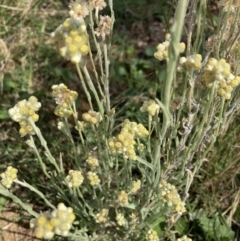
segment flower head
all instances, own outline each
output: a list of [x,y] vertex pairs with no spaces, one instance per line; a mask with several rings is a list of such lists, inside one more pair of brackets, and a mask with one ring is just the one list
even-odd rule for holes
[[56,209],[51,212],[46,212],[42,214],[37,218],[31,220],[30,223],[30,228],[34,229],[35,236],[40,239],[44,238],[45,239],[49,239],[53,238],[54,234],[55,234],[66,237],[68,234],[74,220],[75,220],[75,216],[71,207],[66,207],[63,203],[59,203],[57,209]]
[[34,122],[38,120],[38,117],[34,116],[36,115],[35,111],[37,111],[40,109],[41,105],[41,103],[37,101],[37,98],[33,96],[29,97],[28,101],[26,100],[19,101],[13,108],[9,109],[9,112],[8,112],[10,116],[14,121],[19,122],[23,120],[27,120],[30,116]]
[[[156,48],[157,48],[157,52],[154,53],[154,57],[160,61],[168,58],[169,54],[169,50],[168,49],[170,44],[171,38],[170,34],[166,34],[165,38],[165,42],[158,44]],[[182,42],[178,44],[178,49],[179,53],[183,53],[185,50],[185,44]]]
[[128,197],[127,193],[123,190],[122,190],[118,193],[117,202],[120,206],[123,206],[128,204]]
[[185,70],[190,71],[195,71],[200,69],[201,67],[202,56],[200,54],[196,54],[194,55],[186,57],[188,58],[185,57],[181,57],[179,61],[179,65],[177,69],[180,73],[181,72]]
[[101,122],[102,121],[102,117],[100,113],[98,112],[94,112],[96,111],[89,110],[88,112],[83,114],[82,116],[84,121],[93,125],[95,125]]
[[159,241],[159,238],[156,231],[151,229],[150,229],[147,234],[146,237],[147,240],[150,241]]
[[173,212],[178,212],[176,213],[181,214],[185,212],[186,211],[185,204],[185,203],[181,201],[180,195],[179,195],[177,190],[175,186],[168,183],[164,180],[159,184],[160,194],[160,196],[163,201],[163,202],[167,203],[168,207],[170,207],[171,208]]
[[87,177],[91,185],[92,186],[96,186],[100,184],[100,180],[98,176],[95,172],[90,171],[87,173]]
[[60,84],[58,85],[54,85],[52,86],[53,94],[54,98],[55,96],[55,100],[57,105],[72,104],[76,99],[78,95],[77,92],[69,90],[64,84]]
[[[82,17],[77,18],[79,17],[76,16],[75,18],[69,18],[64,21],[55,31],[52,35],[56,37],[56,38],[59,37],[60,42],[60,46],[61,46],[59,51],[61,56],[65,58],[75,64],[80,63],[88,53],[89,52],[88,39],[88,35],[86,31],[86,25]],[[79,2],[75,2],[71,4],[78,6],[82,6]],[[77,12],[73,12],[74,15]],[[69,11],[72,12],[73,10]]]
[[122,213],[118,213],[120,214],[117,214],[116,219],[119,226],[126,226],[127,222],[123,214]]
[[210,58],[207,64],[204,69],[204,72],[202,77],[207,87],[210,87],[215,83],[214,87],[217,89],[218,94],[226,99],[230,99],[233,88],[240,84],[240,77],[238,76],[234,76],[231,72],[231,68],[229,63],[227,63],[225,59],[221,59],[219,60],[212,58]]
[[183,237],[182,235],[182,237],[177,239],[177,241],[192,241],[192,239],[187,237],[185,234]]
[[99,166],[99,161],[98,160],[94,155],[90,155],[86,161],[88,165],[89,165],[91,169],[94,169]]
[[1,173],[0,176],[2,178],[1,183],[4,187],[9,188],[10,188],[13,182],[13,181],[17,179],[17,172],[19,171],[11,166],[8,166],[5,172]]
[[51,222],[51,214],[50,212],[46,212],[46,213],[39,215],[38,218],[32,219],[30,222],[30,228],[34,229],[34,233],[36,237],[40,239],[44,238],[45,239],[49,239],[53,238],[54,234],[54,226]]
[[131,191],[130,189],[131,193],[132,194],[136,194],[139,190],[141,187],[141,180],[136,180],[138,181],[133,181],[131,185]]
[[100,213],[97,214],[95,219],[97,223],[103,223],[107,221],[108,209],[102,209]]
[[38,111],[41,106],[41,105],[40,101],[39,103],[36,97],[32,96],[30,97],[29,97],[28,101],[26,100],[19,101],[15,106],[8,111],[9,115],[14,121],[19,122],[20,126],[20,128],[19,132],[22,137],[28,134],[30,135],[34,135],[35,133],[32,126],[30,122],[30,120],[34,122],[38,121],[39,117],[35,112],[36,111]]
[[55,109],[54,113],[58,116],[63,117],[67,117],[71,115],[72,114],[72,110],[71,106],[74,102],[76,99],[78,95],[77,92],[69,90],[64,84],[59,84],[61,85],[53,85],[52,87],[53,91],[53,95],[55,98],[55,99],[57,106]]
[[84,18],[88,15],[89,15],[89,6],[87,2],[88,1],[83,0],[79,0],[77,1],[72,1],[69,6],[70,8],[69,14],[72,18],[76,20],[80,20]]
[[106,4],[104,0],[91,0],[91,1],[93,8],[100,10],[101,10],[106,7]]
[[140,111],[144,112],[148,112],[149,114],[149,115],[153,116],[159,112],[160,108],[160,106],[154,101],[156,100],[151,100],[147,101],[144,101],[144,102],[141,108],[140,107]]
[[82,175],[81,171],[77,171],[71,170],[70,169],[69,174],[66,178],[66,180],[68,184],[69,187],[79,187],[82,183],[84,179],[83,175]]
[[97,28],[95,29],[95,33],[97,36],[101,36],[102,39],[105,40],[106,36],[110,35],[112,20],[109,16],[100,16],[100,20]]

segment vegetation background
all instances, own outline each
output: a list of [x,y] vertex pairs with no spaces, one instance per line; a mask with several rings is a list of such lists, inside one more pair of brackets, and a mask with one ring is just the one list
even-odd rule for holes
[[[33,94],[42,101],[41,117],[38,123],[41,130],[47,134],[46,139],[57,153],[66,147],[61,138],[61,134],[52,136],[51,129],[56,127],[53,114],[54,106],[51,95],[51,85],[62,83],[79,92],[80,113],[87,111],[89,107],[77,78],[76,72],[72,65],[63,59],[59,54],[51,34],[66,17],[68,13],[68,0],[55,1],[31,0],[2,0],[0,4],[0,142],[0,173],[6,168],[6,164],[15,166],[28,183],[38,183],[40,178],[38,166],[32,153],[27,150],[23,139],[19,136],[17,124],[11,121],[7,112],[18,100],[27,98]],[[136,118],[137,109],[136,105],[141,97],[140,93],[149,92],[151,95],[151,90],[159,76],[164,74],[165,69],[153,58],[156,45],[164,40],[165,33],[169,30],[177,1],[171,0],[115,0],[114,5],[116,20],[112,45],[111,68],[111,97],[114,104],[119,106],[128,118]],[[201,170],[194,180],[187,207],[193,216],[181,218],[179,227],[175,227],[177,231],[183,230],[187,233],[194,234],[194,240],[216,241],[221,240],[232,240],[232,231],[235,231],[235,240],[240,240],[240,134],[239,115],[237,115],[218,139]],[[17,205],[12,205],[11,201],[0,195],[0,240],[33,240],[28,229],[28,218]],[[206,28],[205,39],[215,32],[219,14],[219,1],[208,1],[208,24]],[[16,187],[16,191],[21,198],[27,202],[35,204],[35,209],[41,210],[43,204],[31,194]]]

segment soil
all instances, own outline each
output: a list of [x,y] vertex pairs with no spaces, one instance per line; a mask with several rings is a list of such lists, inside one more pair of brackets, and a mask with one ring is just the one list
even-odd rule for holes
[[5,209],[1,211],[0,216],[0,241],[38,241],[40,240],[35,238],[34,239],[32,230],[29,228],[27,228],[27,223],[21,223],[20,220],[21,219],[20,215],[15,212],[10,210]]

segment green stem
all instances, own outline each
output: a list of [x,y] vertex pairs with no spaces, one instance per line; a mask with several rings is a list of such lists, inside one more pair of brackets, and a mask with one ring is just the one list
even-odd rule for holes
[[83,78],[81,71],[78,64],[76,64],[77,71],[82,85],[85,93],[87,97],[89,105],[91,110],[93,110],[93,108],[91,98],[89,91],[88,91]]
[[82,68],[85,76],[87,80],[87,83],[90,89],[93,93],[97,102],[100,113],[102,116],[103,118],[104,112],[103,107],[98,95],[98,94],[94,86],[88,71],[86,67],[86,66],[85,64]]
[[71,142],[74,152],[75,159],[75,163],[78,167],[78,159],[76,146],[72,136],[68,121],[67,116],[66,118],[65,116],[64,121],[66,128],[67,132],[67,136],[68,136]]
[[14,181],[14,182],[19,184],[20,185],[29,189],[39,195],[44,201],[47,205],[53,209],[56,209],[56,207],[47,200],[43,193],[39,191],[35,188],[29,184],[25,182],[20,181],[17,179],[15,180]]
[[110,102],[109,85],[109,66],[110,62],[108,58],[108,54],[107,45],[106,43],[103,44],[104,54],[105,70],[105,77],[104,86],[106,101],[106,112],[109,113],[110,109]]
[[102,77],[104,76],[102,59],[102,52],[100,46],[97,41],[94,30],[94,23],[92,14],[92,10],[90,10],[90,15],[89,13],[90,19],[90,26],[94,42],[95,46],[96,46],[97,52],[99,63],[101,75]]
[[166,114],[163,119],[163,124],[161,134],[164,137],[168,128],[170,124],[171,117],[169,109],[170,102],[171,96],[171,91],[173,79],[176,69],[177,62],[179,53],[178,48],[180,40],[186,12],[188,1],[189,0],[179,0],[176,12],[176,18],[173,25],[171,29],[171,40],[169,48],[169,59],[167,65],[167,73],[166,80],[164,84],[163,99],[163,103],[165,107],[166,111]]
[[79,130],[78,125],[78,113],[77,115],[76,106],[74,102],[73,105],[73,115],[75,123],[76,126],[78,131],[79,135],[80,138],[84,149],[85,151],[85,142],[83,137],[82,132],[83,131]]
[[50,178],[50,175],[47,173],[46,166],[42,160],[42,159],[39,153],[37,148],[36,147],[36,146],[33,138],[30,134],[31,146],[33,149],[38,159],[42,169],[45,175],[49,178]]
[[28,120],[30,124],[34,130],[34,131],[38,137],[42,146],[43,146],[46,152],[45,153],[48,159],[55,167],[58,173],[60,173],[60,170],[57,164],[55,159],[52,155],[47,145],[47,143],[45,139],[43,137],[40,130],[35,124],[31,118],[32,117],[28,118]]
[[[88,41],[89,50],[89,54],[91,62],[93,69],[94,74],[98,85],[98,89],[102,98],[104,98],[104,94],[101,87],[99,80],[99,78],[94,62],[93,58],[92,53],[91,47],[89,42]],[[103,81],[101,77],[101,81],[103,84]]]
[[214,97],[215,91],[215,87],[214,83],[213,86],[212,86],[209,100],[205,110],[204,109],[204,114],[201,122],[198,126],[196,133],[194,133],[193,139],[191,143],[193,144],[190,146],[186,155],[185,161],[183,167],[184,170],[186,163],[189,161],[187,160],[191,160],[193,153],[194,155],[195,148],[197,148],[199,143],[199,139],[200,141],[202,137],[203,132],[204,134],[204,128],[203,130],[204,125],[208,119],[209,117],[209,111],[212,105]]
[[28,213],[37,218],[40,215],[34,211],[33,211],[31,206],[22,202],[18,197],[13,194],[7,189],[5,188],[0,184],[0,194],[6,197],[8,197],[12,199],[14,203],[15,203],[19,204],[22,208],[28,212]]

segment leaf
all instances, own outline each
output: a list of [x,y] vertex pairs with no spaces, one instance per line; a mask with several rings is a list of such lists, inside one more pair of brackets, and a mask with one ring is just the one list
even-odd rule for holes
[[205,211],[201,209],[194,213],[193,216],[198,220],[201,227],[206,235],[207,238],[211,238],[214,240],[227,240],[232,240],[234,237],[234,233],[231,229],[227,224],[224,218],[221,214],[217,213],[212,217],[207,215]]
[[5,120],[10,119],[9,115],[8,114],[8,110],[6,109],[1,109],[0,112],[0,119]]
[[6,198],[5,198],[1,196],[0,197],[0,212],[5,206],[6,202]]
[[153,170],[157,169],[151,164],[144,160],[138,156],[137,157],[137,161],[138,161],[144,165],[148,167],[152,170]]
[[187,220],[183,217],[179,219],[175,226],[175,228],[178,232],[180,236],[182,236],[186,233],[183,232],[187,229],[188,225],[188,220]]
[[155,47],[150,47],[152,46],[148,47],[147,47],[144,52],[146,56],[151,57],[153,56],[156,51],[157,51]]

